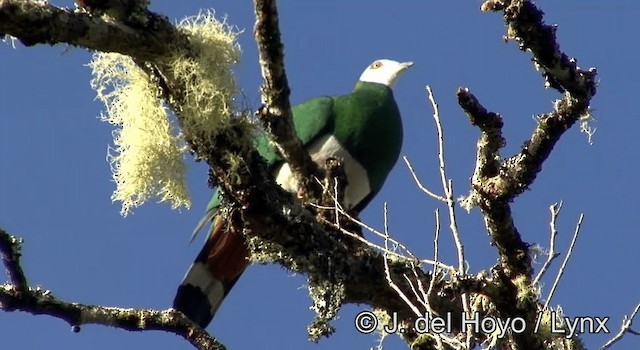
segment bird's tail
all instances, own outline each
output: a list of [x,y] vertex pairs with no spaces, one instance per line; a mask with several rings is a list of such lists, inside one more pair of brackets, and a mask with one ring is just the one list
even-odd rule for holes
[[182,312],[193,321],[204,328],[210,323],[221,303],[248,265],[248,251],[244,239],[240,233],[233,230],[220,215],[213,220],[212,229],[203,248],[187,272],[182,283],[179,287],[172,306]]

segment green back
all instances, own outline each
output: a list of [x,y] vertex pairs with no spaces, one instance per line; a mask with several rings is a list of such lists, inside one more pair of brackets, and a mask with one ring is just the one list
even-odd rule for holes
[[[398,159],[402,143],[402,125],[399,111],[390,88],[382,84],[358,82],[353,92],[349,94],[335,97],[317,97],[293,107],[293,120],[296,132],[304,145],[310,144],[323,135],[332,134],[368,172],[371,193],[353,209],[358,211],[365,207],[381,188],[386,178]],[[274,170],[283,160],[269,142],[265,132],[256,137],[254,143],[259,153]],[[218,189],[207,207],[208,211],[216,208],[220,202]]]
[[[308,100],[292,108],[294,127],[297,134],[303,145],[311,143],[321,136],[324,135],[333,129],[335,120],[333,106],[334,98],[324,96]],[[284,160],[270,144],[266,133],[261,133],[256,138],[254,144],[260,154],[273,169]]]

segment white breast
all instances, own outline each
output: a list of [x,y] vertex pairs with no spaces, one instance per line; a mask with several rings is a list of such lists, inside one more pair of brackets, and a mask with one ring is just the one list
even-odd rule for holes
[[[332,157],[343,160],[344,168],[348,182],[345,192],[344,204],[346,209],[350,209],[366,197],[370,192],[369,180],[366,171],[362,165],[355,160],[333,135],[327,135],[315,141],[309,148],[309,152],[313,161],[317,163],[320,167],[324,167],[326,158]],[[274,174],[277,183],[286,190],[295,194],[298,189],[298,184],[292,174],[288,163],[285,163],[277,169]]]

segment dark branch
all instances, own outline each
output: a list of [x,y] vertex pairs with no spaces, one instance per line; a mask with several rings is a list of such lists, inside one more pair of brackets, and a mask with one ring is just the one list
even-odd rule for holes
[[75,2],[79,8],[96,15],[106,14],[118,22],[126,22],[134,11],[146,10],[146,1],[142,0],[75,0]]
[[539,117],[539,124],[530,139],[525,143],[522,152],[506,160],[504,170],[500,176],[494,179],[495,187],[485,195],[510,201],[529,188],[542,168],[542,165],[564,132],[582,117],[588,116],[590,100],[596,92],[596,70],[592,68],[586,71],[577,67],[575,59],[571,59],[561,51],[555,37],[556,27],[547,25],[543,22],[543,14],[533,3],[523,0],[490,0],[483,4],[482,9],[486,11],[495,11],[502,10],[507,26],[507,39],[517,41],[521,49],[531,52],[537,69],[541,71],[549,86],[566,93],[563,99],[557,102],[554,111]]
[[20,240],[0,229],[0,255],[2,255],[4,264],[8,271],[10,283],[0,285],[0,309],[10,312],[15,311],[23,311],[36,315],[48,315],[64,320],[72,326],[72,330],[76,332],[80,330],[79,326],[86,324],[97,324],[109,326],[131,331],[139,331],[158,330],[173,333],[182,337],[199,349],[216,350],[221,350],[226,348],[209,334],[178,311],[172,309],[161,311],[145,309],[130,309],[70,303],[61,300],[53,296],[51,291],[38,288],[32,288],[27,285],[26,278],[20,266]]
[[557,27],[544,24],[543,18],[544,13],[528,0],[488,0],[480,7],[484,11],[502,11],[507,27],[506,40],[514,40],[518,42],[520,49],[532,52],[534,62],[545,78],[548,86],[563,92],[567,92],[576,98],[588,101],[596,92],[596,72],[594,68],[585,71],[579,68],[575,59],[569,57],[560,50],[555,34]]
[[500,258],[501,265],[507,268],[509,273],[519,271],[529,275],[531,267],[528,257],[528,245],[523,241],[514,224],[509,203],[505,201],[493,201],[489,199],[496,197],[494,193],[500,188],[494,181],[499,178],[502,165],[499,151],[505,144],[505,140],[502,134],[503,120],[498,114],[486,110],[469,90],[460,88],[457,92],[458,102],[469,118],[471,124],[478,127],[481,131],[481,135],[477,143],[477,152],[476,165],[472,179],[472,188],[482,194],[477,201],[485,216],[487,229],[492,239],[492,243],[497,247]]
[[13,287],[18,292],[23,292],[27,287],[28,283],[23,270],[20,264],[21,250],[21,241],[19,238],[9,235],[7,232],[0,228],[0,255],[5,266],[9,280]]
[[[480,127],[481,136],[477,144],[477,158],[472,183],[471,201],[479,206],[485,218],[486,227],[500,256],[499,266],[495,267],[494,274],[502,284],[501,295],[498,311],[502,317],[522,317],[531,325],[538,311],[537,299],[532,284],[532,266],[528,243],[523,241],[514,223],[509,203],[532,184],[549,154],[564,132],[582,117],[587,115],[591,97],[596,93],[595,69],[583,71],[561,51],[555,37],[555,27],[544,24],[542,11],[538,10],[533,3],[525,0],[488,0],[482,6],[482,11],[503,11],[507,27],[506,39],[518,41],[521,49],[532,52],[536,69],[542,72],[547,85],[565,94],[564,99],[557,102],[553,112],[540,116],[538,125],[520,153],[502,161],[498,152],[504,145],[502,130],[503,121],[499,115],[487,111],[467,89],[458,89],[458,102],[468,116],[471,124]],[[538,348],[543,345],[541,338],[529,331],[512,336],[514,348],[521,349]]]
[[18,38],[26,47],[38,44],[55,44],[64,43],[104,52],[116,52],[146,61],[155,61],[161,59],[167,52],[167,43],[188,47],[186,38],[164,17],[150,12],[146,13],[146,29],[137,28],[89,14],[59,8],[47,3],[31,1],[13,0],[0,0],[0,32]]
[[318,193],[318,186],[311,179],[314,174],[319,179],[317,165],[312,161],[308,152],[303,148],[302,144],[295,131],[289,98],[290,92],[284,65],[284,54],[278,22],[278,14],[275,0],[254,0],[256,20],[254,34],[259,50],[259,58],[263,79],[261,90],[264,107],[258,114],[259,118],[264,122],[265,128],[275,142],[279,150],[288,163],[301,188],[301,195],[304,199],[311,193],[315,198]]
[[538,116],[538,124],[530,139],[525,142],[521,152],[505,160],[505,171],[497,180],[499,189],[496,193],[496,197],[500,197],[511,200],[521,193],[528,189],[542,169],[542,165],[564,133],[582,117],[588,117],[590,100],[580,100],[568,95],[561,100],[557,101],[554,111]]
[[501,159],[499,153],[500,148],[504,147],[506,142],[502,134],[503,121],[500,115],[486,110],[472,93],[466,88],[459,88],[457,92],[458,103],[467,115],[471,124],[480,128],[482,133],[477,145],[477,160],[473,183],[482,179],[495,176],[498,174]]

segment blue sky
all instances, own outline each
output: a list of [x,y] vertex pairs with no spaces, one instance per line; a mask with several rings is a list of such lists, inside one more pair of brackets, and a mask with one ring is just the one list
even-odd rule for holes
[[[189,185],[193,200],[192,210],[171,211],[167,205],[151,203],[135,210],[134,214],[122,219],[119,204],[109,201],[114,187],[105,157],[113,127],[96,119],[103,107],[90,87],[89,52],[80,48],[39,46],[30,48],[0,45],[0,158],[3,164],[0,173],[0,225],[25,239],[23,264],[32,285],[42,285],[64,300],[121,307],[168,308],[186,269],[199,251],[201,242],[188,246],[188,237],[212,194],[206,183],[206,166],[189,161]],[[431,85],[439,102],[446,135],[448,170],[458,196],[467,194],[473,168],[478,130],[471,126],[455,102],[455,89],[467,85],[486,107],[503,115],[507,142],[503,157],[517,152],[536,124],[532,116],[549,110],[558,93],[542,89],[543,81],[532,68],[529,55],[502,41],[504,27],[500,15],[479,12],[480,1],[281,1],[280,12],[286,63],[293,105],[313,96],[348,93],[364,68],[377,57],[416,62],[400,80],[394,92],[403,115],[405,133],[403,153],[411,159],[423,182],[439,192],[436,139],[424,85]],[[562,49],[583,67],[597,66],[601,83],[592,104],[597,130],[593,145],[575,128],[567,132],[555,148],[534,185],[512,204],[517,226],[525,241],[549,246],[549,205],[563,199],[565,204],[558,225],[558,247],[564,255],[580,212],[586,216],[576,249],[551,304],[560,306],[571,316],[611,316],[608,326],[615,333],[622,319],[640,300],[638,272],[640,237],[636,221],[640,112],[637,107],[638,47],[628,40],[637,32],[636,19],[640,4],[636,1],[543,1],[537,1],[546,13],[546,22],[559,24],[558,36]],[[338,317],[335,335],[315,345],[306,341],[306,326],[313,318],[304,276],[294,275],[278,266],[257,266],[249,268],[225,301],[209,330],[230,348],[368,349],[376,344],[376,336],[358,334],[353,325],[353,316],[367,306],[345,305]],[[0,313],[0,337],[7,348],[126,349],[149,348],[190,349],[190,345],[176,336],[159,332],[133,333],[90,324],[76,334],[60,319],[17,313]],[[432,256],[433,211],[440,204],[418,191],[405,166],[399,162],[376,200],[363,213],[362,220],[381,228],[383,202],[390,203],[390,232],[424,258]],[[236,72],[251,107],[258,107],[261,80],[252,30],[254,20],[251,0],[214,2],[216,12],[241,29],[242,61]],[[472,274],[491,267],[496,260],[477,209],[469,213],[458,210],[460,228]],[[213,5],[210,1],[172,2],[154,2],[152,8],[176,20]],[[440,253],[445,263],[456,264],[451,238],[444,230]],[[582,336],[589,348],[601,346],[611,335],[601,334]],[[560,263],[559,258],[544,279],[546,296]],[[629,337],[618,344],[618,349],[638,348],[640,340]],[[392,335],[385,340],[387,349],[406,348]],[[53,1],[59,6],[73,6],[70,1]]]

